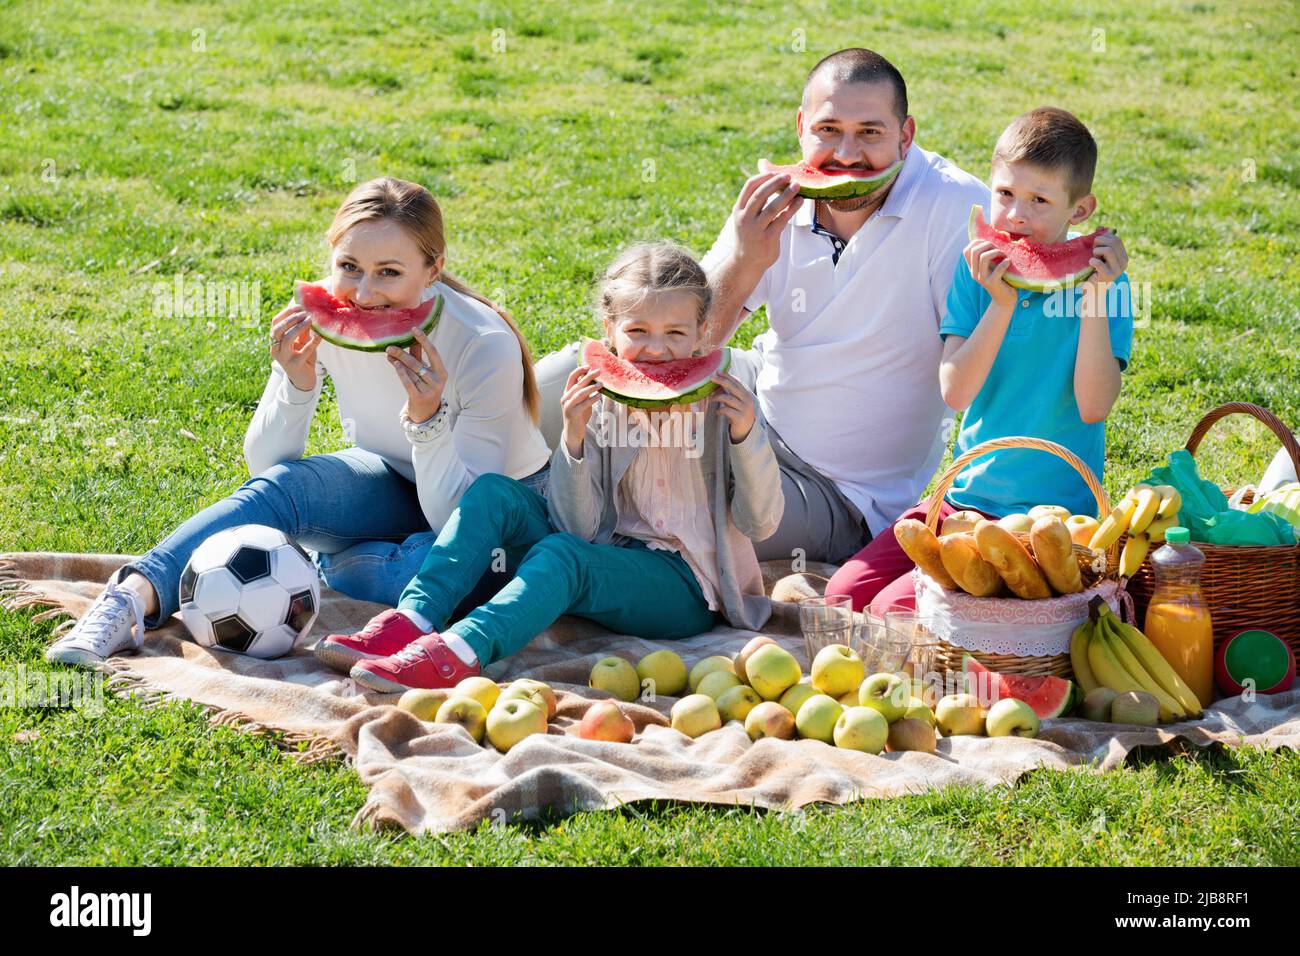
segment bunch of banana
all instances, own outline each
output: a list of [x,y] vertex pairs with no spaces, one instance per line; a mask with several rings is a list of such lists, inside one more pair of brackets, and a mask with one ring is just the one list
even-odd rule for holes
[[1122,577],[1131,577],[1136,574],[1152,544],[1164,541],[1166,531],[1177,524],[1181,501],[1180,492],[1172,486],[1139,484],[1127,493],[1101,524],[1089,543],[1089,548],[1105,550],[1127,532],[1129,538],[1121,553],[1119,570]]
[[1199,717],[1202,709],[1197,697],[1146,636],[1134,626],[1121,622],[1101,597],[1097,596],[1089,603],[1089,618],[1073,632],[1070,653],[1075,678],[1085,694],[1102,685],[1118,692],[1145,691],[1156,697],[1160,707],[1160,721],[1166,722]]

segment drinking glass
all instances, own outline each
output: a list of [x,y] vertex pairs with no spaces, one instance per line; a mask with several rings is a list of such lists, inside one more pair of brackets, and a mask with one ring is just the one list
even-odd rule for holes
[[851,606],[851,598],[847,595],[836,595],[806,599],[799,607],[801,629],[804,637],[809,668],[818,651],[831,644],[851,646],[854,617]]

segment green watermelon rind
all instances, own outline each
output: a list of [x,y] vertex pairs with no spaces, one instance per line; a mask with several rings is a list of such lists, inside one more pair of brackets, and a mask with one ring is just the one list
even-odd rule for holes
[[[1069,713],[1075,704],[1075,682],[1068,679],[1047,675],[1026,677],[1019,675],[1011,675],[1001,674],[982,664],[970,654],[964,654],[962,661],[963,684],[967,687],[968,692],[975,692],[971,688],[971,676],[983,672],[995,675],[1000,681],[1013,687],[1018,680],[1048,683],[1047,677],[1063,682],[1065,686],[1058,702],[1054,706],[1045,702],[1042,709],[1050,712],[1042,713],[1033,701],[1025,700],[1035,711],[1040,719],[1059,718]],[[1017,696],[1013,692],[1007,696]]]
[[[353,339],[336,333],[321,325],[314,316],[310,326],[325,340],[341,348],[366,352],[384,352],[389,346],[405,347],[415,343],[414,326],[410,332],[380,339]],[[427,336],[436,325],[442,313],[444,302],[443,296],[439,294],[435,298],[433,306],[428,316],[418,327]],[[294,300],[302,306],[300,287],[305,282],[295,286]]]
[[[821,187],[811,186],[801,186],[798,195],[802,197],[817,200],[832,200],[864,198],[873,195],[890,184],[902,169],[903,161],[899,160],[874,176],[865,178],[845,177],[843,182]],[[776,169],[784,168],[768,164],[769,168]],[[760,171],[766,171],[760,164]]]
[[[659,399],[644,399],[623,395],[603,386],[600,392],[616,402],[627,406],[648,409],[666,408],[675,405],[691,404],[710,395],[717,387],[716,382],[708,381],[697,387],[669,398]],[[714,374],[724,373],[729,369],[731,361],[731,349],[724,346],[724,354],[717,370]]]
[[[1094,267],[1088,266],[1075,273],[1053,280],[1034,280],[1010,274],[1004,274],[1003,281],[1015,288],[1038,293],[1049,293],[1069,289],[1089,278],[1095,271]],[[982,215],[982,207],[973,203],[968,219],[968,238],[973,241],[977,236],[977,217]]]

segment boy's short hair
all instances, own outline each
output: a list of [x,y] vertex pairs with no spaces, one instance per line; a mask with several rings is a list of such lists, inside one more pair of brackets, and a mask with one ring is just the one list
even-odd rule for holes
[[1040,107],[1023,114],[1012,121],[999,137],[993,152],[993,162],[1023,162],[1048,170],[1063,172],[1072,202],[1091,192],[1097,159],[1097,146],[1087,127],[1072,113],[1056,107]]
[[826,56],[813,67],[806,80],[803,95],[804,102],[814,80],[824,74],[828,75],[833,82],[845,84],[860,82],[889,82],[894,94],[894,111],[901,125],[908,115],[908,102],[905,82],[901,74],[891,62],[880,54],[865,48],[846,48]]

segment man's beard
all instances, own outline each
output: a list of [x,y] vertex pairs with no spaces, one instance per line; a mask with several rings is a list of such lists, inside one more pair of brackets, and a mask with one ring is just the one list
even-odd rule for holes
[[879,201],[881,197],[874,193],[865,197],[852,199],[836,200],[824,200],[831,210],[842,212],[853,212],[862,210]]

